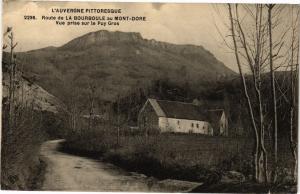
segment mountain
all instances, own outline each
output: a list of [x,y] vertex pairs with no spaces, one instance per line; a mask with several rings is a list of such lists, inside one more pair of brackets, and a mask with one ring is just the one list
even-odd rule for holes
[[91,32],[70,41],[60,47],[49,47],[25,52],[17,53],[19,60],[21,60],[25,71],[28,76],[34,78],[36,82],[51,93],[61,98],[66,98],[70,92],[78,92],[87,96],[89,83],[95,85],[97,98],[110,101],[116,98],[118,94],[123,95],[134,88],[147,86],[152,80],[167,79],[179,84],[187,84],[196,89],[201,89],[201,84],[212,82],[221,77],[233,76],[235,73],[214,57],[214,55],[201,46],[189,45],[179,45],[153,40],[144,39],[140,33],[126,32],[113,32],[102,30],[101,31]]

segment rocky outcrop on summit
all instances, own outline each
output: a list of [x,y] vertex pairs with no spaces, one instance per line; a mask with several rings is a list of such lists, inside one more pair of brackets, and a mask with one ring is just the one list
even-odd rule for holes
[[143,39],[140,33],[136,33],[132,32],[126,33],[118,31],[114,32],[110,32],[105,30],[100,30],[102,31],[91,32],[80,37],[74,39],[59,48],[61,50],[84,50],[89,47],[92,46],[101,46],[102,44],[115,42],[116,43],[132,43],[142,41]]

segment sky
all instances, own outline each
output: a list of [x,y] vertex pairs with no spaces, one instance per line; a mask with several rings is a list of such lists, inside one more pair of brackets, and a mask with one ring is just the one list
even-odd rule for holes
[[[228,49],[224,43],[222,36],[225,37],[229,34],[227,24],[228,18],[224,4],[194,4],[155,3],[122,3],[76,2],[31,2],[11,0],[3,2],[3,27],[12,26],[14,31],[15,37],[18,42],[17,51],[26,51],[51,46],[60,46],[77,37],[92,31],[103,30],[131,32],[140,32],[143,38],[178,44],[186,44],[201,45],[215,55],[215,57],[221,61],[232,70],[237,71],[234,55],[230,49]],[[56,25],[54,21],[45,21],[41,20],[41,16],[59,15],[51,13],[52,8],[97,8],[122,9],[122,15],[131,16],[146,16],[146,22],[123,22],[118,26],[62,26]],[[24,15],[35,15],[38,19],[34,21],[24,20]],[[93,15],[102,15],[100,14],[90,14]]]

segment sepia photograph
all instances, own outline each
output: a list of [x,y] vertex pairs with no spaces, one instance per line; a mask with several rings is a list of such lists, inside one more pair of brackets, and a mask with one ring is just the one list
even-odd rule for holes
[[298,127],[300,8],[297,4],[264,4],[137,2],[40,1],[3,0],[2,23],[2,34],[1,171],[1,190],[38,191],[178,193],[297,193],[298,165]]

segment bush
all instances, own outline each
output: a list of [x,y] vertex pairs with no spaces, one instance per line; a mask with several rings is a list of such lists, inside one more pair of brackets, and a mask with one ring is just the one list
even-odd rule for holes
[[24,109],[16,114],[15,113],[14,124],[10,131],[7,124],[8,117],[8,113],[4,106],[2,117],[2,129],[1,162],[1,181],[2,189],[6,189],[23,190],[32,189],[34,178],[41,169],[41,164],[39,158],[39,151],[41,143],[46,140],[47,135],[42,129],[43,121],[43,117],[41,113],[33,111],[29,109]]

